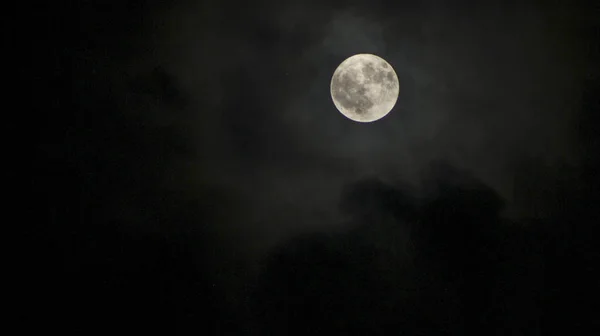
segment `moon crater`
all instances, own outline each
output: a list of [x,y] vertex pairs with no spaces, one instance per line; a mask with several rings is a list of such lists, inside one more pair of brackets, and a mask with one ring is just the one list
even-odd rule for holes
[[370,54],[357,54],[343,61],[334,72],[331,82],[331,95],[335,106],[341,113],[350,119],[359,122],[370,122],[380,119],[389,113],[396,103],[399,91],[399,85],[397,76],[391,65],[381,58]]

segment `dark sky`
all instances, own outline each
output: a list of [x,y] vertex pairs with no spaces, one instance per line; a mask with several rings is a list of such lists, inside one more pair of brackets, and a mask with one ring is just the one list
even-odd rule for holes
[[[598,10],[580,1],[294,1],[260,1],[235,3],[213,0],[149,1],[87,1],[29,11],[41,28],[28,35],[25,50],[46,56],[25,71],[33,80],[33,101],[42,111],[36,147],[37,173],[32,180],[44,225],[28,232],[33,241],[29,304],[24,311],[32,321],[81,334],[160,331],[167,334],[246,335],[466,335],[521,335],[582,334],[591,326],[596,248],[598,143]],[[399,75],[400,93],[396,106],[387,117],[370,124],[354,123],[336,111],[329,94],[329,82],[337,65],[355,53],[373,53],[387,60]]]

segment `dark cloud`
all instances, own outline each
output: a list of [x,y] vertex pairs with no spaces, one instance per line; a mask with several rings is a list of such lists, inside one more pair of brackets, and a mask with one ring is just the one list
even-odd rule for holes
[[342,191],[343,197],[341,202],[341,206],[344,211],[360,217],[374,213],[387,212],[405,220],[413,220],[418,212],[417,208],[418,204],[413,191],[408,186],[401,190],[399,187],[393,188],[376,178],[370,178],[345,187]]
[[[536,289],[543,279],[542,241],[523,228],[500,218],[498,210],[499,196],[488,187],[464,173],[445,165],[441,175],[432,177],[438,187],[437,193],[419,201],[412,200],[405,187],[398,187],[373,180],[365,180],[348,187],[345,203],[351,204],[357,225],[350,231],[343,234],[301,237],[284,245],[269,258],[255,298],[255,312],[266,329],[274,333],[304,334],[318,332],[385,335],[395,333],[437,335],[487,332],[498,329],[534,333],[540,333],[540,319],[543,309],[535,305],[541,297]],[[457,183],[456,179],[446,179],[449,174],[471,180],[471,183]],[[409,253],[397,253],[403,248]]]
[[149,73],[134,79],[130,85],[130,91],[131,95],[147,96],[151,99],[153,99],[152,105],[157,105],[158,108],[170,108],[174,110],[183,110],[187,103],[186,98],[183,94],[179,88],[178,88],[174,78],[161,66],[158,66]]

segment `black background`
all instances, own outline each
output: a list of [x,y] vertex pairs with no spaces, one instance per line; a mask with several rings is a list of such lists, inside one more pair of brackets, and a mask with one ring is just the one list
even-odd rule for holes
[[[87,334],[159,332],[170,334],[260,335],[309,334],[503,335],[594,334],[596,303],[598,154],[598,8],[584,2],[530,2],[356,1],[208,2],[106,1],[31,6],[23,11],[31,24],[15,42],[33,61],[21,71],[31,89],[35,144],[33,213],[40,218],[26,228],[30,248],[23,251],[25,294],[18,307],[30,327]],[[388,60],[401,78],[399,103],[388,117],[372,124],[353,123],[337,113],[329,97],[329,78],[342,59],[359,52],[372,52]]]

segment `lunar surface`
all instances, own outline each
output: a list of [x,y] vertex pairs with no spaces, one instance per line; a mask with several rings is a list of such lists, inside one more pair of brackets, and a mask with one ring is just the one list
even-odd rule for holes
[[390,112],[396,103],[399,92],[399,83],[397,75],[390,64],[378,56],[370,54],[357,54],[346,59],[336,68],[331,81],[331,96],[335,106],[346,117],[357,122],[371,122],[381,119]]

